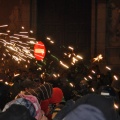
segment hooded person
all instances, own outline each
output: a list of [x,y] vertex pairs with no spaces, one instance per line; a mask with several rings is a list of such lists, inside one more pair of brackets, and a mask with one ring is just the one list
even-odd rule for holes
[[[72,120],[72,119],[69,118],[73,118],[71,115],[73,111],[77,109],[77,107],[81,106],[82,105],[89,105],[93,107],[90,109],[88,109],[92,112],[91,110],[95,108],[92,108],[94,107],[100,111],[101,111],[102,114],[100,116],[102,115],[102,119],[103,118],[106,120],[120,120],[120,117],[115,107],[114,106],[114,102],[112,98],[110,97],[106,97],[101,95],[95,94],[90,94],[86,95],[76,101],[75,104],[72,105],[71,110],[70,108],[68,113],[68,110],[66,113],[67,107],[64,107],[57,115],[53,120]],[[77,118],[73,120],[75,120],[79,120],[80,118],[80,114],[79,117],[75,117]],[[75,111],[73,116],[77,115],[76,114],[76,113]],[[72,117],[65,117],[67,116],[71,116]],[[98,119],[92,119],[95,120],[100,120]],[[60,119],[56,119],[56,117],[58,118]],[[80,108],[80,110],[79,113],[81,110]],[[101,112],[96,112],[99,113]],[[88,110],[86,111],[88,112]],[[63,110],[63,114],[62,112]],[[85,120],[87,120],[86,118]],[[89,118],[88,120],[90,120]],[[78,112],[77,113],[78,115]],[[67,119],[68,118],[70,119]]]
[[3,109],[2,112],[4,112],[8,109],[13,105],[16,104],[17,105],[21,105],[26,107],[29,111],[31,116],[32,116],[38,120],[42,117],[42,111],[39,103],[36,97],[32,95],[21,95],[20,98],[15,99],[7,103]]
[[83,105],[79,105],[77,108],[72,111],[66,116],[61,120],[106,120],[103,114],[100,110],[93,106],[84,104]]
[[62,90],[58,87],[54,87],[53,90],[53,92],[51,98],[50,98],[46,100],[42,101],[40,105],[41,105],[41,109],[45,112],[45,114],[48,118],[50,120],[52,119],[52,115],[54,111],[54,110],[59,104],[62,100],[64,95],[63,94]]
[[16,104],[11,105],[6,111],[0,113],[0,120],[36,120],[33,116],[32,117],[29,111],[25,106]]
[[53,90],[51,89],[53,89],[51,84],[49,83],[45,83],[34,89],[35,88],[29,88],[24,91],[22,91],[17,95],[15,99],[11,101],[6,104],[3,110],[4,111],[9,108],[12,104],[18,104],[23,105],[27,108],[28,108],[31,114],[34,117],[38,120],[40,120],[41,117],[42,119],[42,115],[43,111],[41,109],[40,102],[43,100],[50,98],[52,96]]

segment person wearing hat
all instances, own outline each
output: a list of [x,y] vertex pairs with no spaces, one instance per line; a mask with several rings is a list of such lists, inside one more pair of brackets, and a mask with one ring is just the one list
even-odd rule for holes
[[42,112],[41,108],[40,103],[42,100],[47,100],[45,99],[51,98],[53,90],[51,89],[53,89],[51,84],[50,83],[47,83],[43,84],[36,88],[29,88],[29,86],[25,88],[25,90],[20,92],[15,98],[15,99],[7,103],[3,109],[3,111],[4,111],[9,108],[12,104],[18,104],[23,105],[27,108],[28,108],[32,116],[33,115],[37,120],[41,120],[39,119],[42,118]]
[[41,105],[41,109],[45,112],[45,114],[48,118],[50,120],[52,119],[52,115],[54,111],[54,110],[59,104],[62,100],[63,98],[63,94],[62,90],[58,87],[54,87],[53,90],[53,92],[51,98],[50,98],[46,100],[42,101],[40,105]]
[[53,120],[74,120],[72,119],[77,120],[120,120],[120,118],[119,114],[116,109],[114,105],[114,102],[112,98],[110,97],[106,97],[102,95],[96,94],[90,94],[86,95],[79,99],[73,104],[72,104],[70,108],[70,105],[63,107],[63,109],[61,109],[61,111],[57,114]]
[[15,98],[19,98],[21,94],[29,95],[33,95],[34,96],[38,99],[39,103],[44,100],[49,99],[47,98],[51,98],[53,90],[52,84],[48,83],[41,84],[36,86],[37,85],[33,84],[33,82],[27,81],[22,85],[23,89]]

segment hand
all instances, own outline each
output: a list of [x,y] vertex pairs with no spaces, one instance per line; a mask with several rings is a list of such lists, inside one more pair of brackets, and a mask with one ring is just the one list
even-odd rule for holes
[[40,120],[48,120],[48,119],[45,115],[44,111],[42,111],[42,118],[41,116]]

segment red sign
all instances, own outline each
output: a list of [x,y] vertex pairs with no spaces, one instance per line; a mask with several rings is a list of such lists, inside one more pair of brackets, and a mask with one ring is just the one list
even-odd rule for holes
[[40,41],[38,41],[34,46],[34,55],[37,60],[43,60],[45,56],[46,52],[46,50],[44,44]]

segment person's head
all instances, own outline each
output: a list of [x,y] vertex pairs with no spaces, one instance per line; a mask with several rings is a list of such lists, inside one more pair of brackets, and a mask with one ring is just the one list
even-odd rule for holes
[[0,113],[0,120],[37,120],[35,118],[31,116],[29,111],[25,106],[16,104],[11,105],[6,111]]
[[24,90],[28,89],[32,89],[36,87],[34,86],[36,86],[34,81],[28,80],[26,80],[21,83],[21,88]]
[[[113,99],[109,98],[106,97],[101,95],[95,94],[89,94],[87,95],[86,95],[76,101],[75,104],[72,105],[72,103],[70,106],[66,105],[63,109],[63,113],[61,115],[62,110],[57,114],[54,120],[74,120],[72,119],[77,120],[120,120],[119,114],[115,107],[114,108],[114,103]],[[68,108],[70,109],[67,109]]]
[[110,97],[106,97],[102,95],[94,94],[90,94],[83,96],[83,97],[76,101],[75,107],[73,108],[75,108],[79,105],[87,104],[97,108],[98,109],[102,112],[106,120],[118,120],[119,118],[119,116],[117,110],[114,106],[115,103],[114,102],[112,98]]
[[61,120],[105,120],[105,118],[103,114],[100,110],[93,106],[84,104],[82,105],[81,105],[76,108],[72,111],[66,116]]
[[63,92],[62,91],[59,87],[55,87],[54,86],[53,91],[51,98],[50,97],[49,101],[51,104],[56,104],[61,102],[63,98]]
[[38,120],[40,119],[38,118],[42,118],[43,111],[42,113],[41,107],[38,100],[35,96],[31,95],[27,95],[21,94],[18,96],[20,97],[11,101],[6,104],[2,111],[4,112],[8,110],[6,109],[9,109],[13,104],[25,106],[29,111],[31,116],[37,119]]
[[32,89],[26,90],[24,94],[28,95],[32,95],[37,97],[38,101],[41,102],[43,100],[47,100],[45,99],[51,98],[53,91],[53,89],[52,84],[45,82],[47,83],[41,84],[43,85],[35,86],[37,87]]

